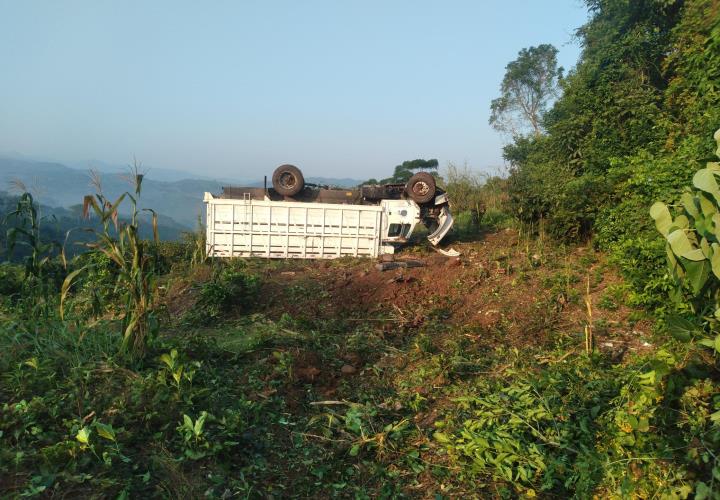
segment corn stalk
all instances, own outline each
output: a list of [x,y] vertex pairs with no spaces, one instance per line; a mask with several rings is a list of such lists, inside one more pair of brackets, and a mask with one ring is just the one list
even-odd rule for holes
[[[154,242],[158,243],[157,215],[152,209],[138,209],[138,199],[141,193],[143,177],[136,164],[131,171],[130,179],[134,192],[126,192],[112,202],[103,194],[98,177],[94,178],[97,194],[85,196],[83,204],[83,216],[88,218],[92,210],[102,223],[103,228],[102,232],[93,230],[98,240],[86,246],[96,251],[101,252],[115,263],[119,270],[116,283],[116,288],[124,299],[124,306],[121,323],[122,343],[121,350],[138,355],[144,354],[146,342],[152,328],[154,303],[156,287],[155,278],[151,265],[151,258],[146,252],[147,247],[139,236],[140,212],[145,211],[152,213],[153,236]],[[124,222],[119,220],[118,209],[124,200],[129,200],[131,207],[130,221]],[[77,273],[71,273],[63,286],[63,300]]]

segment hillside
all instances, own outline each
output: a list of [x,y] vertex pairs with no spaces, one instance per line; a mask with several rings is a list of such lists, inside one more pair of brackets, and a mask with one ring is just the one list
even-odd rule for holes
[[[406,188],[407,196],[429,200],[410,209],[386,202],[377,214],[384,232],[370,237],[394,248],[376,259],[351,257],[333,259],[263,258],[283,254],[255,250],[310,246],[342,251],[356,248],[374,224],[344,213],[315,220],[264,211],[258,224],[233,219],[229,245],[250,247],[252,258],[218,258],[224,241],[207,242],[202,227],[171,243],[154,238],[153,219],[130,197],[114,202],[122,181],[112,172],[104,174],[107,197],[86,198],[88,180],[81,171],[56,164],[6,160],[4,173],[38,179],[47,199],[72,206],[55,210],[21,195],[22,213],[10,216],[0,233],[22,245],[23,254],[0,262],[0,498],[198,498],[497,499],[720,500],[720,0],[586,0],[587,21],[574,32],[583,49],[577,65],[565,74],[550,43],[520,49],[506,67],[498,98],[491,100],[489,124],[511,138],[502,152],[510,168],[504,176],[489,177],[449,164],[441,184],[453,213],[453,228],[435,249],[425,239],[445,204],[427,170]],[[193,221],[200,194],[213,181],[145,178],[135,171],[134,194],[143,193],[142,205]],[[39,216],[54,211],[65,226],[91,224],[77,237],[88,251],[70,257],[56,248],[63,231]],[[406,179],[420,169],[436,169],[439,160],[417,158],[396,166],[392,179]],[[428,227],[409,235],[398,221],[417,209]],[[19,199],[0,195],[0,211],[10,212]],[[90,222],[79,218],[81,210],[94,215]],[[160,218],[172,231],[179,224]]]

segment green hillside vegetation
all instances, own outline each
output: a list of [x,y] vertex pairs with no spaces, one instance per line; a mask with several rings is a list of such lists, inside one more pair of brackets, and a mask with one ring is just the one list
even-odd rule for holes
[[[34,202],[38,215],[39,223],[43,242],[53,246],[51,253],[57,255],[63,246],[68,257],[72,257],[86,250],[84,244],[93,240],[92,235],[88,230],[99,230],[103,225],[96,219],[82,217],[82,204],[68,208],[50,207]],[[21,227],[24,221],[21,217],[7,216],[16,210],[21,197],[0,191],[0,254],[3,258],[16,262],[26,257],[32,251],[21,241],[10,253],[8,248],[8,231],[14,227]],[[173,220],[159,215],[158,222],[158,231],[162,240],[175,241],[181,240],[188,229]],[[141,237],[146,239],[152,237],[151,224],[147,223],[140,228]],[[121,215],[120,220],[126,221]],[[148,215],[145,220],[149,222]]]
[[[144,180],[136,171],[130,191],[89,197],[69,218],[92,221],[82,253],[73,257],[58,252],[52,242],[63,234],[39,219],[46,211],[26,195],[3,202],[5,212],[16,211],[5,239],[24,249],[21,262],[0,264],[0,491],[1,497],[230,498],[555,498],[718,499],[720,490],[720,0],[652,1],[588,0],[589,21],[577,31],[584,48],[578,66],[564,76],[549,44],[523,50],[508,66],[508,76],[492,106],[494,124],[512,137],[504,153],[512,167],[508,177],[484,177],[452,165],[441,173],[458,222],[450,241],[462,257],[448,260],[417,239],[397,257],[421,259],[426,266],[381,273],[370,260],[298,261],[206,258],[202,230],[176,242],[159,241],[157,214],[143,210]],[[523,110],[510,78],[523,84],[536,104]],[[396,168],[398,176],[413,172],[410,161]]]

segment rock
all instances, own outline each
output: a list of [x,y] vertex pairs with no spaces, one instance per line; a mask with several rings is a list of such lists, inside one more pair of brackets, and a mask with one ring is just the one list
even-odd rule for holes
[[343,365],[341,369],[341,373],[344,375],[351,375],[355,373],[357,371],[355,367],[351,365],[345,364],[347,365]]
[[296,369],[295,374],[298,379],[302,381],[309,382],[313,382],[321,372],[319,369],[313,366],[301,368]]

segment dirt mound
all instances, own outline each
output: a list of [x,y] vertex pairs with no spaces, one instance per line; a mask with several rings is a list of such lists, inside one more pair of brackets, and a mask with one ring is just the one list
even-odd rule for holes
[[[279,318],[285,313],[315,320],[341,318],[361,321],[373,318],[388,318],[388,330],[399,327],[416,327],[432,319],[463,328],[478,337],[499,337],[514,345],[538,344],[544,341],[548,333],[557,330],[582,332],[585,324],[592,323],[596,328],[598,341],[615,348],[641,348],[642,343],[637,340],[649,327],[640,323],[629,328],[627,319],[633,311],[622,304],[620,280],[600,255],[589,248],[579,247],[559,253],[557,249],[543,251],[534,240],[522,240],[516,231],[507,230],[486,235],[480,241],[453,245],[461,252],[461,258],[448,258],[428,250],[412,249],[396,256],[396,260],[412,259],[423,261],[423,267],[397,269],[383,272],[377,269],[375,261],[346,259],[324,262],[305,261],[280,263],[265,271],[262,296],[267,298],[260,307],[268,316]],[[608,303],[607,290],[615,291],[616,303]],[[591,303],[591,313],[587,311],[586,298]]]

